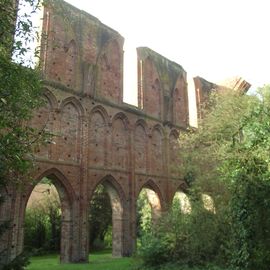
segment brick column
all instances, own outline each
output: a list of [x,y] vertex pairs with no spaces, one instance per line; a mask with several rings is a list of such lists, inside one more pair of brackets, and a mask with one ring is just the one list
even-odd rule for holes
[[124,256],[129,256],[135,251],[136,247],[136,186],[135,163],[134,142],[134,127],[130,127],[130,141],[129,156],[130,160],[129,169],[129,195],[128,193],[129,198],[127,198],[128,202],[128,210],[129,214],[126,218],[124,215],[125,222],[126,222],[128,227],[126,231],[125,232],[125,239],[124,244],[125,248],[124,252]]
[[80,189],[79,208],[80,206],[79,213],[79,253],[79,258],[80,262],[88,262],[89,248],[89,224],[88,220],[89,216],[89,207],[88,184],[89,181],[88,164],[89,159],[88,154],[89,144],[88,119],[85,117],[81,117],[80,122],[81,120],[81,127],[80,161]]

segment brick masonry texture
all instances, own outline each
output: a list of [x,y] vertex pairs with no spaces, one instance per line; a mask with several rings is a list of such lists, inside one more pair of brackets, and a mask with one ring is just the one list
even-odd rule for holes
[[61,262],[87,262],[89,253],[88,240],[89,225],[88,221],[89,203],[96,186],[103,183],[110,197],[113,215],[113,256],[130,256],[136,249],[136,201],[142,188],[148,188],[149,201],[153,209],[153,214],[164,211],[170,206],[176,192],[186,186],[180,171],[174,170],[181,162],[178,140],[179,132],[184,132],[188,125],[188,105],[186,73],[182,67],[148,48],[137,48],[138,62],[138,107],[123,103],[123,37],[117,32],[101,23],[98,19],[62,1],[54,1],[53,5],[45,7],[43,25],[43,38],[41,44],[41,60],[44,82],[44,95],[45,105],[34,114],[31,125],[40,129],[45,128],[54,134],[53,143],[39,148],[36,154],[36,166],[32,176],[36,183],[27,185],[19,192],[10,188],[8,198],[0,210],[0,219],[12,221],[12,228],[2,237],[0,246],[2,250],[6,248],[5,259],[13,258],[23,250],[23,231],[25,210],[28,199],[35,185],[44,177],[51,178],[60,196],[62,212]]

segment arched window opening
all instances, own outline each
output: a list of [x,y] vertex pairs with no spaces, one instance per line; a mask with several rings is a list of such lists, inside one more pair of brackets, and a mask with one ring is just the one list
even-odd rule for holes
[[50,178],[44,177],[34,188],[28,200],[25,213],[24,230],[24,249],[37,255],[42,255],[48,253],[60,253],[62,214],[60,197],[56,187],[53,182]]
[[214,201],[212,197],[206,194],[202,194],[202,200],[204,208],[209,211],[215,214],[216,212]]
[[137,230],[136,232],[137,236],[137,245],[140,245],[141,241],[141,239],[145,233],[149,232],[154,224],[156,224],[161,215],[161,206],[159,197],[157,193],[153,190],[149,188],[143,188],[139,194],[137,201],[137,216],[136,220]]
[[108,179],[105,179],[102,183],[97,186],[93,194],[92,198],[90,202],[89,223],[89,242],[90,252],[98,250],[112,249],[112,255],[116,257],[122,257],[124,252],[123,247],[123,212],[122,201],[118,192]]
[[112,210],[109,196],[103,184],[99,184],[94,193],[90,202],[89,221],[90,226],[89,229],[89,248],[90,252],[95,251],[106,249],[112,249]]
[[186,214],[190,214],[192,210],[191,204],[189,199],[187,195],[183,192],[181,191],[177,191],[174,196],[172,205],[173,211],[181,211],[181,213]]

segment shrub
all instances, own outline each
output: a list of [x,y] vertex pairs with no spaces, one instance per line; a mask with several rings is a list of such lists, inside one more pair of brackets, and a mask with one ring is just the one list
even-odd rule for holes
[[225,216],[208,211],[202,207],[200,202],[193,201],[192,207],[192,212],[189,214],[184,214],[174,208],[166,215],[161,218],[158,224],[154,226],[150,232],[146,232],[142,238],[142,244],[138,252],[139,256],[142,258],[145,265],[157,267],[168,262],[183,266],[205,266],[210,263],[214,263],[218,265],[223,265],[227,260],[226,254],[227,240],[227,235],[229,231],[229,227]]

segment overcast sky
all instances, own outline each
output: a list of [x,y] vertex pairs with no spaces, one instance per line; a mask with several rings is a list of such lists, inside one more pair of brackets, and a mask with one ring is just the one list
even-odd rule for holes
[[270,0],[163,0],[66,0],[71,4],[86,11],[117,31],[125,38],[126,46],[124,51],[133,50],[139,46],[147,46],[184,67],[190,77],[198,75],[210,81],[217,82],[229,77],[237,75],[243,77],[256,87],[270,82],[269,66],[270,62]]

